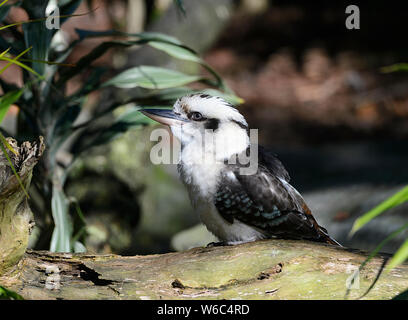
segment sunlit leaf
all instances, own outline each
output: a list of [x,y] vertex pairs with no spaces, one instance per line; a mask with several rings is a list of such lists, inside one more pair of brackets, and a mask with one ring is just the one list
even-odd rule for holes
[[408,201],[408,185],[401,190],[389,198],[384,201],[373,209],[366,213],[362,216],[357,219],[354,223],[352,229],[350,233],[352,235],[370,221],[385,211],[401,204]]
[[203,76],[193,75],[189,75],[176,71],[159,67],[147,66],[139,66],[127,70],[118,75],[105,83],[104,86],[113,85],[120,88],[131,88],[140,87],[150,89],[162,89],[180,86],[203,79]]
[[[5,65],[1,70],[0,68],[0,74],[1,74],[12,65],[15,61],[19,60],[19,58],[32,49],[31,48],[31,47],[28,48],[11,60],[14,62],[10,62]],[[2,59],[5,55],[6,54],[2,54],[1,56],[0,54],[0,59]]]
[[[387,243],[399,235],[399,234],[408,229],[408,223],[407,223],[402,226],[393,232],[389,235],[377,245],[375,249],[371,251],[368,257],[363,261],[359,267],[359,271],[361,272],[364,268],[367,263],[374,258]],[[371,289],[372,289],[374,284],[372,284],[365,294],[363,296],[367,295]],[[348,287],[345,297],[346,299],[348,295],[350,290],[350,289]]]
[[408,71],[408,63],[399,63],[384,67],[383,67],[379,70],[384,73],[388,73],[400,71]]
[[[47,17],[43,17],[45,18],[32,19],[24,21],[21,21],[6,25],[0,27],[0,31],[12,27],[22,25],[33,23],[42,22],[46,21],[49,18]],[[74,14],[76,15],[71,14],[55,16],[56,18],[60,18],[61,20],[62,21],[67,18],[81,16],[87,15],[91,12],[85,12],[87,13],[78,14]]]
[[10,106],[18,100],[23,92],[23,90],[15,90],[17,91],[12,91],[7,93],[0,97],[0,123],[2,122],[10,107]]
[[24,300],[23,297],[16,293],[16,292],[9,290],[2,286],[0,286],[0,300]]
[[11,59],[3,56],[0,59],[1,60],[7,61],[17,65],[30,72],[36,75],[38,78],[43,79],[44,79],[44,77],[31,68],[24,64],[16,60]]
[[0,4],[0,8],[2,6],[7,2],[9,1],[7,0],[3,0]]
[[198,56],[193,52],[185,47],[164,42],[160,42],[152,41],[148,43],[150,44],[149,45],[157,49],[165,52],[169,55],[178,59],[195,62],[198,63],[204,63],[204,61]]
[[388,272],[392,269],[405,262],[408,258],[408,238],[401,246],[393,256],[387,266],[386,271]]
[[0,21],[3,21],[6,16],[8,15],[9,11],[12,6],[13,5],[3,5],[7,2],[5,1],[3,1],[0,5]]

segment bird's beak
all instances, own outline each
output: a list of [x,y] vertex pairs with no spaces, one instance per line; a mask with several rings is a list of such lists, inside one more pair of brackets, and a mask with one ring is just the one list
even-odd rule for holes
[[148,117],[162,124],[168,125],[168,126],[185,124],[188,120],[179,116],[169,109],[142,109],[141,112]]

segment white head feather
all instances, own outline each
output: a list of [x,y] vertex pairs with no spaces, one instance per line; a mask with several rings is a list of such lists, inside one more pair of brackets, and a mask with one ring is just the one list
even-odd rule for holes
[[[189,121],[182,125],[177,125],[171,126],[172,133],[180,140],[183,147],[189,146],[190,153],[200,154],[207,158],[210,154],[217,160],[223,160],[243,151],[249,146],[249,137],[247,131],[247,122],[237,109],[222,98],[203,94],[195,94],[193,95],[185,96],[177,100],[173,108],[173,112],[186,119],[190,117],[191,113],[198,112],[207,120],[199,121]],[[212,121],[217,125],[216,129],[210,130],[207,125]],[[203,140],[205,144],[204,150],[202,145]]]

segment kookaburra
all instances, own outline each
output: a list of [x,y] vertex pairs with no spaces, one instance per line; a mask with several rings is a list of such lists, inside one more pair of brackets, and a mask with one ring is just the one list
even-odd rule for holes
[[174,136],[178,138],[181,144],[181,150],[178,168],[181,179],[187,188],[192,205],[209,231],[219,239],[221,244],[229,245],[269,238],[303,239],[339,245],[339,243],[328,235],[327,230],[318,224],[299,192],[289,182],[289,174],[279,160],[260,146],[257,149],[258,168],[251,174],[241,173],[244,166],[237,161],[229,161],[250,152],[251,148],[248,125],[242,114],[232,105],[222,98],[199,93],[182,97],[175,102],[173,110],[157,109],[142,109],[144,114],[156,121],[169,126]]

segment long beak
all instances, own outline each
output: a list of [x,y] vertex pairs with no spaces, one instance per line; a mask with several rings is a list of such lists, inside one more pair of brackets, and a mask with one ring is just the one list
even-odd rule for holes
[[177,115],[171,110],[169,109],[142,109],[141,112],[148,117],[158,122],[169,126],[176,125],[180,125],[185,124],[188,120]]

